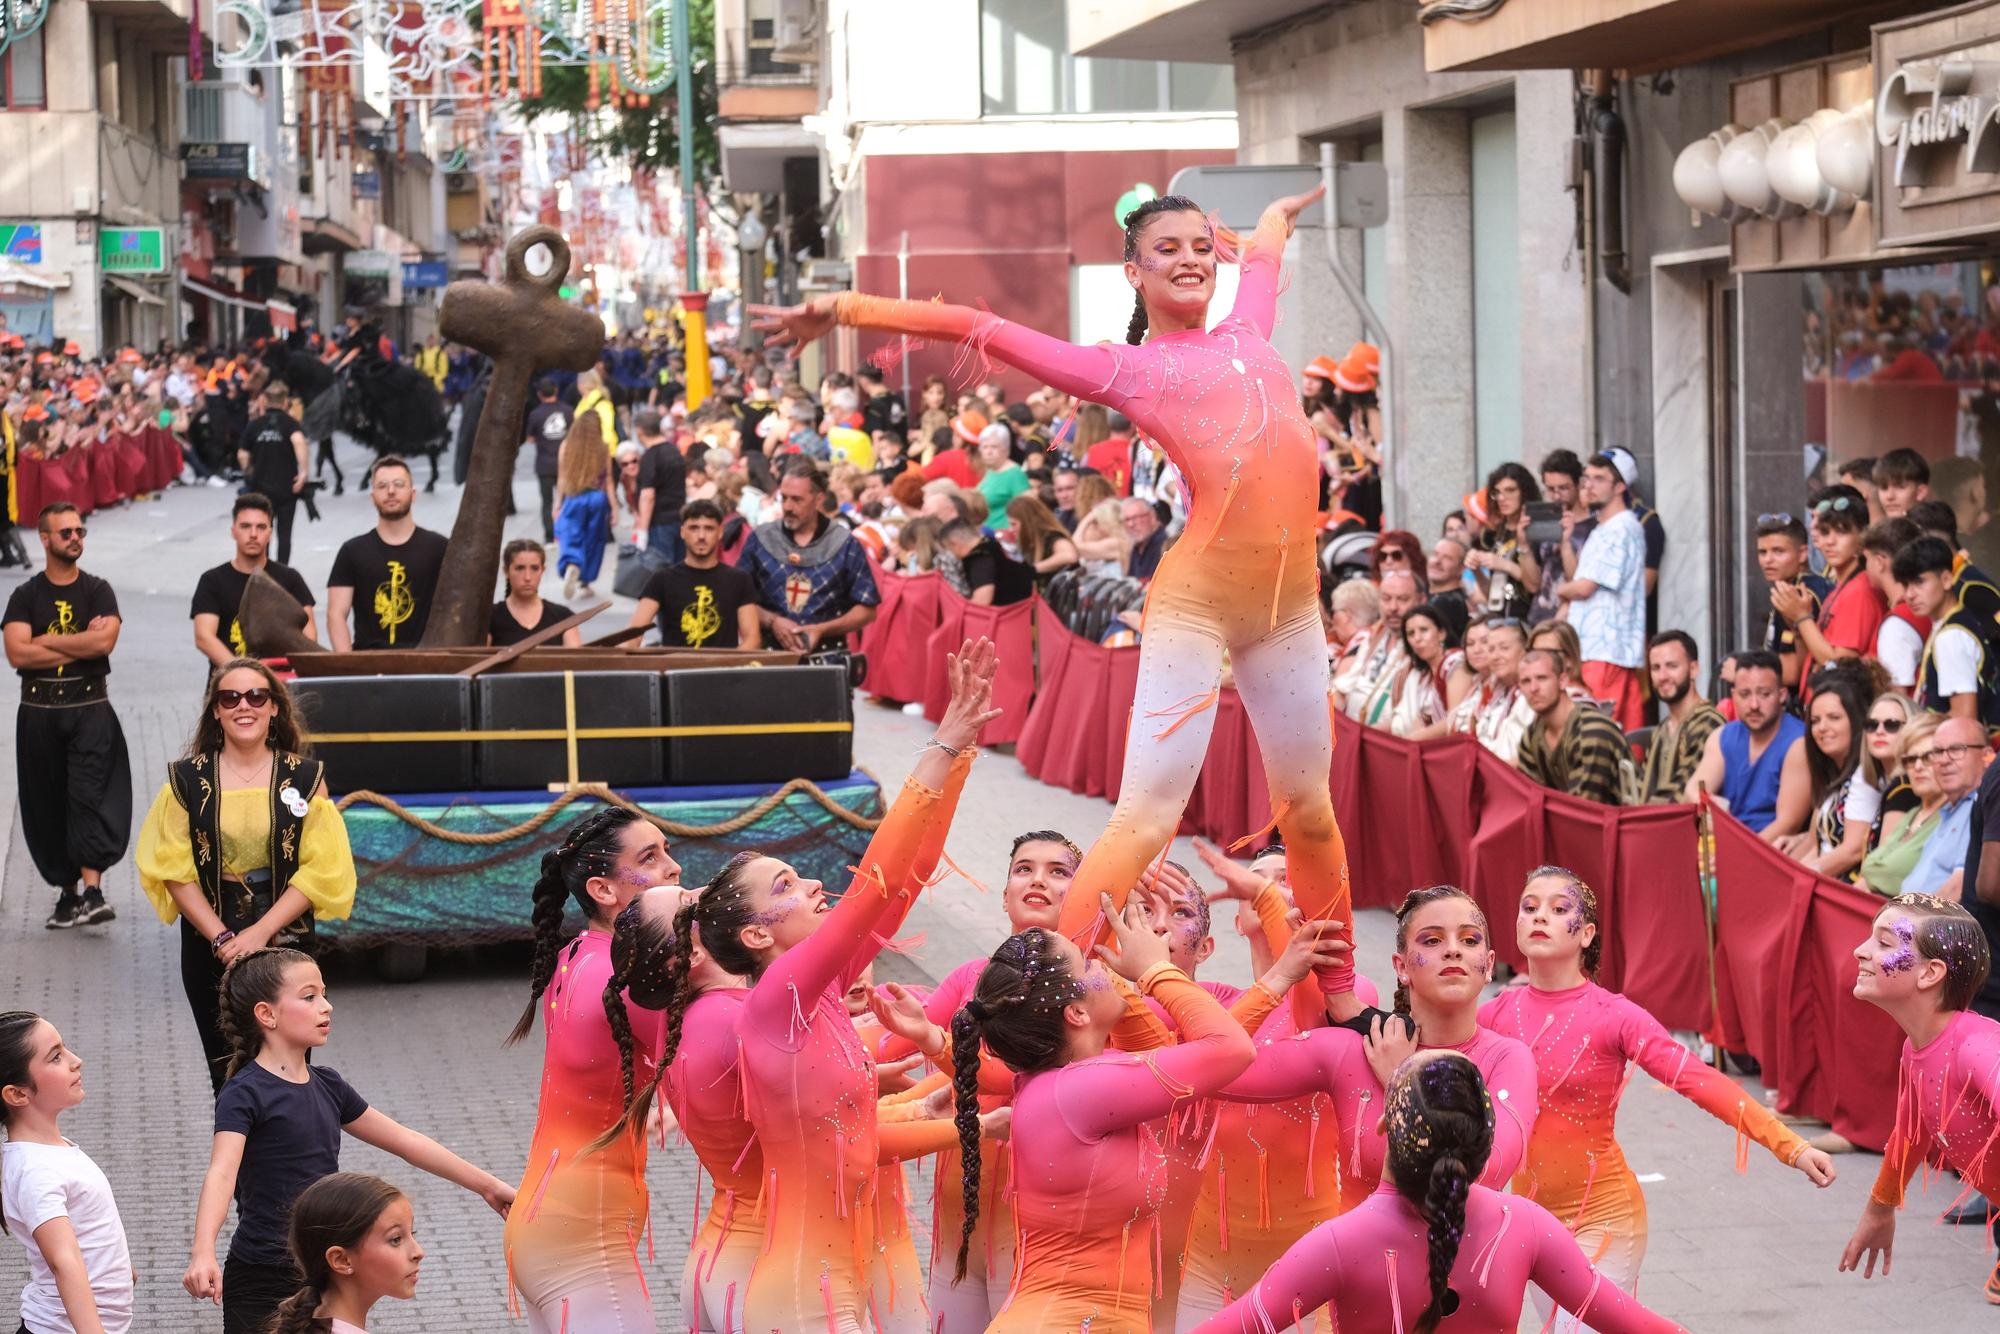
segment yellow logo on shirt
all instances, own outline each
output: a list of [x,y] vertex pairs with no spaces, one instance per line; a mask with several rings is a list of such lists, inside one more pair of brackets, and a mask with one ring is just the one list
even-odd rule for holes
[[712,590],[706,586],[698,586],[695,591],[695,601],[681,613],[680,629],[689,647],[700,647],[720,631],[720,618],[715,606]]
[[391,560],[386,563],[390,574],[389,580],[377,587],[373,600],[373,609],[380,627],[388,633],[388,642],[393,646],[396,641],[396,629],[414,616],[414,597],[409,587],[405,564],[399,561]]

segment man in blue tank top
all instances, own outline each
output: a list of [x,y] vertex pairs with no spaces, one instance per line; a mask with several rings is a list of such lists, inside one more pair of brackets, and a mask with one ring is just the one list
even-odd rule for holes
[[1783,666],[1777,655],[1764,649],[1734,654],[1737,666],[1732,693],[1738,718],[1711,733],[1685,795],[1688,801],[1697,801],[1703,788],[1745,826],[1761,835],[1770,830],[1798,829],[1807,813],[1804,809],[1784,813],[1787,819],[1779,819],[1780,778],[1787,753],[1805,735],[1805,724],[1784,709]]

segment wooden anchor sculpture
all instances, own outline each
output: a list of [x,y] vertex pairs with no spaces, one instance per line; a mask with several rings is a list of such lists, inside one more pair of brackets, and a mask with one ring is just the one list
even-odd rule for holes
[[[586,371],[597,363],[606,337],[599,317],[564,302],[558,294],[571,265],[571,251],[561,233],[548,226],[534,226],[517,233],[506,246],[506,275],[499,285],[470,280],[451,283],[442,300],[438,325],[444,338],[487,354],[494,363],[472,450],[472,459],[420,648],[461,647],[484,643],[498,576],[506,505],[533,379],[543,370]],[[526,256],[537,246],[546,248],[551,262],[540,276],[530,272]]]
[[[598,317],[562,302],[558,293],[571,264],[571,250],[558,230],[538,224],[514,235],[506,247],[506,277],[500,285],[465,279],[447,288],[439,314],[442,336],[485,353],[495,362],[472,449],[473,456],[420,648],[463,648],[484,644],[498,576],[507,497],[532,381],[544,369],[588,370],[599,361],[605,333]],[[327,651],[303,634],[306,612],[287,591],[261,571],[253,575],[239,610],[238,625],[252,651],[262,656],[289,656]],[[528,270],[527,256],[535,246],[546,247],[551,262],[539,277]]]

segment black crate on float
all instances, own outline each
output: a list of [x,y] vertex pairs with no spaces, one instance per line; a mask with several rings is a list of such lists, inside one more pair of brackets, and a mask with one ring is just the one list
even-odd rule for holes
[[300,679],[291,686],[308,730],[314,738],[314,755],[325,763],[328,788],[341,793],[364,789],[388,793],[419,793],[467,790],[475,784],[474,749],[471,740],[342,742],[320,738],[347,733],[465,733],[472,729],[471,681],[453,674]]
[[[475,692],[480,731],[563,729],[565,725],[565,673],[507,673],[478,679]],[[576,727],[581,728],[656,728],[660,721],[660,674],[642,671],[573,673]],[[569,780],[565,741],[481,741],[475,747],[480,786],[486,789],[531,789]],[[577,779],[620,787],[652,787],[664,782],[661,738],[657,737],[578,740]]]
[[[783,730],[731,735],[667,738],[667,782],[676,785],[779,783],[802,777],[817,780],[845,778],[852,770],[852,704],[846,669],[834,665],[676,670],[663,675],[667,726],[779,727]],[[783,724],[841,724],[837,731],[800,731]]]

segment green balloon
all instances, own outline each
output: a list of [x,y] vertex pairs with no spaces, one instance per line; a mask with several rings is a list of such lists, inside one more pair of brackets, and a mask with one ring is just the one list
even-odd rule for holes
[[1142,182],[1135,185],[1119,197],[1114,206],[1115,222],[1120,229],[1124,229],[1126,216],[1141,204],[1159,197],[1157,190],[1148,184]]

